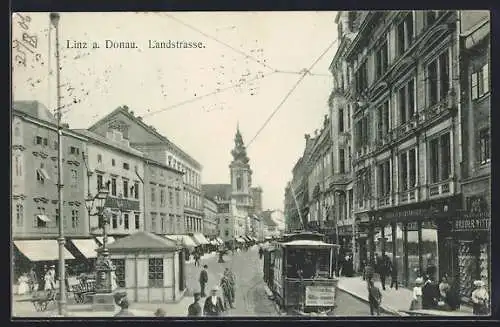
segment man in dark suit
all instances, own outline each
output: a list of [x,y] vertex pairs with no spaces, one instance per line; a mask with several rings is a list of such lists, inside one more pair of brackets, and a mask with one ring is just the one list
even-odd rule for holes
[[214,286],[211,291],[211,296],[207,297],[204,304],[204,309],[203,309],[205,317],[206,316],[221,316],[224,311],[224,305],[222,300],[220,296],[217,295],[218,290],[218,286]]
[[188,308],[188,317],[193,317],[202,316],[202,309],[199,303],[199,301],[201,298],[201,293],[199,292],[195,292],[194,295],[194,301]]
[[206,297],[205,290],[205,286],[208,281],[208,275],[207,270],[208,266],[204,264],[203,269],[200,273],[199,281],[201,290],[201,297]]

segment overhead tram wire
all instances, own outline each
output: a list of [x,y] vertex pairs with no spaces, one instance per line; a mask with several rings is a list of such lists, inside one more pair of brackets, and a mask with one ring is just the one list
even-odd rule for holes
[[169,14],[166,14],[167,17],[177,22],[182,25],[191,29],[216,42],[221,44],[229,48],[235,52],[238,53],[246,58],[248,58],[257,63],[275,72],[277,71],[276,69],[268,65],[262,61],[252,56],[247,53],[228,44],[218,39],[187,23],[177,18],[176,18]]
[[218,89],[209,93],[203,95],[197,96],[192,98],[175,104],[162,109],[146,113],[147,114],[142,115],[143,118],[151,116],[162,112],[169,111],[176,108],[186,104],[192,103],[213,95],[232,89],[236,88],[259,79],[263,79],[276,73],[273,71],[266,74],[247,80],[243,82],[236,83],[224,88]]
[[259,135],[262,131],[267,125],[274,116],[280,109],[286,101],[302,81],[308,74],[309,71],[314,68],[314,67],[322,58],[334,45],[338,41],[336,39],[330,43],[330,44],[325,50],[313,63],[307,70],[305,70],[298,80],[275,109],[262,125],[255,135],[246,146],[248,148]]

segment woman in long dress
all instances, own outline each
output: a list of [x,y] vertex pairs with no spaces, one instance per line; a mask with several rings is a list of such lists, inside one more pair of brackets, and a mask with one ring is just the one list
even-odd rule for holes
[[50,270],[49,270],[45,273],[44,280],[44,290],[47,291],[51,291],[55,288],[53,276]]
[[27,274],[23,273],[18,279],[18,292],[17,290],[18,295],[23,295],[28,293],[29,291],[29,287],[28,282],[29,280]]

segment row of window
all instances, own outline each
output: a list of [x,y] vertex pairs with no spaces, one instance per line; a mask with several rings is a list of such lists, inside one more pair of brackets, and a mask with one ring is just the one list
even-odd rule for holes
[[184,172],[183,179],[184,183],[188,184],[197,188],[199,188],[201,184],[200,176],[197,172],[185,165],[180,161],[176,160],[173,156],[169,155],[167,159],[167,164],[168,166],[180,171]]
[[[123,162],[122,164],[122,168],[126,170],[130,170],[130,164],[127,162]],[[103,162],[103,159],[101,154],[97,154],[97,163],[100,164]],[[113,158],[111,158],[111,163],[112,167],[116,167],[116,160]],[[137,166],[134,166],[134,167],[137,172]]]
[[[36,181],[40,184],[44,185],[46,181],[54,180],[54,184],[57,178],[58,174],[58,167],[56,163],[53,168],[54,170],[54,178],[52,179],[51,178],[45,166],[45,163],[41,162],[38,168],[35,169]],[[70,182],[69,185],[72,188],[76,188],[80,186],[79,179],[79,173],[77,169],[69,169]],[[21,162],[22,158],[20,156],[16,156],[16,176],[22,176],[22,166]]]
[[203,228],[202,223],[202,219],[190,216],[186,216],[185,222],[185,226],[187,231],[199,232],[202,231]]
[[[380,37],[377,45],[373,47],[372,53],[368,56],[357,66],[358,59],[356,58],[352,64],[358,68],[354,74],[355,86],[357,93],[361,93],[369,87],[369,75],[370,67],[373,67],[375,81],[384,75],[388,69],[391,63],[391,57],[394,58],[393,62],[404,54],[412,45],[415,40],[415,24],[414,13],[410,11],[401,13],[405,14],[403,19],[399,20],[388,33]],[[438,11],[430,11],[425,13],[426,26],[432,26],[442,12]],[[391,35],[395,35],[394,55],[390,49]],[[350,77],[350,70],[348,66],[347,79],[349,85]],[[368,59],[373,59],[370,63]]]
[[[139,199],[140,193],[139,182],[135,181],[131,182],[127,177],[121,177],[122,181],[121,194],[124,198],[130,198]],[[117,196],[118,193],[117,182],[118,177],[113,176],[108,180],[104,183],[104,176],[101,174],[97,174],[96,180],[97,184],[96,186],[98,191],[102,189],[106,189],[109,190],[112,196]]]
[[[52,220],[47,213],[45,207],[41,206],[36,208],[36,213],[33,218],[33,228],[57,228],[59,223],[59,210],[55,208],[55,212],[52,216]],[[15,221],[16,227],[24,227],[25,220],[24,213],[24,205],[17,203],[15,209],[15,215],[16,213]],[[80,222],[80,217],[78,209],[71,209],[71,228],[76,230],[79,226]],[[66,220],[63,223],[66,228]]]
[[[165,186],[159,186],[151,185],[151,204],[155,205],[157,200],[157,188],[159,188],[160,202],[160,206],[165,208],[166,204],[166,197],[167,191]],[[180,206],[180,195],[181,191],[178,189],[173,190],[173,187],[169,186],[168,187],[168,203],[171,208],[174,204],[174,190],[175,192],[175,203],[177,207]]]
[[[111,219],[111,228],[113,229],[117,229],[121,226],[123,226],[123,229],[128,230],[132,229],[133,225],[136,230],[140,230],[140,214],[136,213],[135,214],[127,213],[122,213],[121,215],[114,213],[113,212]],[[132,225],[132,223],[131,218],[133,214],[133,216],[134,220]]]
[[201,209],[202,201],[201,203],[202,200],[200,196],[194,193],[187,191],[185,192],[184,193],[184,205],[187,207],[192,208]]
[[[159,214],[155,212],[150,212],[151,220],[151,229],[153,233],[168,234],[174,232],[180,232],[182,226],[181,219],[180,215],[169,214],[167,219],[167,215],[162,213]],[[159,221],[157,220],[159,215]]]

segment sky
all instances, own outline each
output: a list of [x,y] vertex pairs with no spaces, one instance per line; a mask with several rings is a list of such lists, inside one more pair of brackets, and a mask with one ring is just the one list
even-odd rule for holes
[[[332,78],[328,69],[337,48],[335,12],[236,12],[128,13],[61,13],[59,27],[60,71],[60,91],[63,119],[72,128],[87,128],[119,106],[125,105],[203,165],[202,183],[229,183],[229,167],[236,129],[238,124],[246,145],[253,174],[252,183],[263,188],[263,209],[284,209],[284,188],[292,176],[291,170],[302,153],[305,145],[304,135],[321,128],[324,117],[328,112],[327,100],[332,86]],[[55,29],[51,27],[48,13],[13,14],[12,29],[13,40],[12,65],[13,100],[39,100],[54,113],[57,106],[57,90],[55,53],[56,45]],[[171,41],[202,42],[202,48],[149,48],[149,41]],[[106,48],[106,40],[135,43],[136,48],[122,49]],[[75,48],[70,46],[85,43],[87,48]]]

